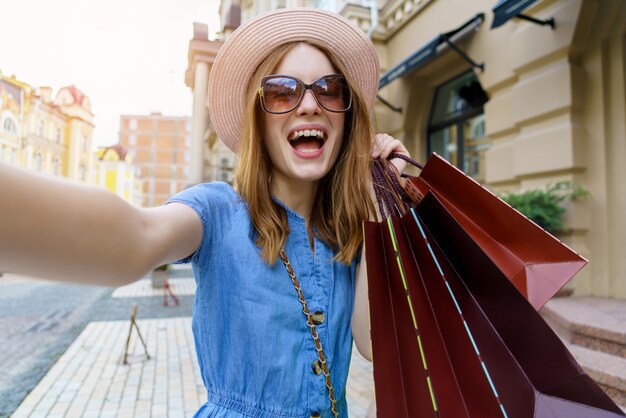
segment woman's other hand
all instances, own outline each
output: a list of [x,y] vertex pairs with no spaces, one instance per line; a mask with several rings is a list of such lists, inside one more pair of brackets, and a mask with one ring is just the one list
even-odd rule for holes
[[[388,158],[389,155],[393,153],[402,154],[410,158],[410,155],[406,147],[400,141],[385,133],[377,133],[372,142],[372,158]],[[407,164],[403,159],[395,158],[391,161],[398,170],[399,173],[403,173]]]

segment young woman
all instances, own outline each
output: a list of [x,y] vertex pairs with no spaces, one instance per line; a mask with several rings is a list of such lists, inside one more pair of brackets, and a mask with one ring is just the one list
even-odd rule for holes
[[316,9],[284,9],[259,16],[236,30],[222,48],[212,68],[208,94],[211,122],[221,140],[240,156],[234,188],[224,183],[204,183],[183,191],[158,208],[134,209],[113,195],[97,189],[45,178],[0,166],[0,269],[55,279],[121,285],[137,279],[158,265],[176,260],[191,261],[197,286],[193,315],[193,329],[200,368],[209,398],[196,415],[200,417],[259,417],[264,418],[347,417],[345,390],[353,338],[360,352],[371,360],[366,275],[362,250],[362,220],[375,216],[370,190],[369,164],[372,158],[385,158],[392,152],[408,153],[401,143],[385,134],[373,135],[371,118],[380,69],[374,46],[358,27],[340,16]]

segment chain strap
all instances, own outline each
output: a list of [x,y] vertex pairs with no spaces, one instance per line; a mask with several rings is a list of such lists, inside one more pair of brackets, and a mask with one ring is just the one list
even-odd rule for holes
[[312,316],[309,311],[308,306],[301,289],[300,285],[293,269],[283,248],[279,253],[280,257],[286,268],[303,307],[303,312],[305,316],[314,341],[319,360],[321,364],[322,371],[325,377],[325,382],[328,389],[332,412],[335,418],[339,416],[337,409],[335,396],[330,377],[325,355],[320,341],[317,332]]

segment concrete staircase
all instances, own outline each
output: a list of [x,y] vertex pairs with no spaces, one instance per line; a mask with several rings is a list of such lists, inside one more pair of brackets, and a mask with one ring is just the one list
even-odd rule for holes
[[626,412],[626,300],[621,300],[585,297],[563,297],[552,299],[539,311],[546,321],[564,342],[577,361],[608,395]]

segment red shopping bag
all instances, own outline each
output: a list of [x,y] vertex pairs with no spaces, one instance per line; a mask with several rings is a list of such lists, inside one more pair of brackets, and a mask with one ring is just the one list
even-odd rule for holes
[[375,179],[382,213],[403,210],[404,216],[390,216],[383,222],[365,222],[364,230],[369,289],[374,375],[378,413],[379,417],[610,417],[624,416],[619,409],[582,370],[556,336],[495,262],[433,192],[427,192],[414,209],[402,208],[400,192],[386,197],[380,190],[392,193],[397,187],[379,171]]
[[419,202],[428,191],[434,191],[441,202],[463,228],[525,297],[538,310],[585,265],[587,261],[541,228],[529,220],[485,188],[438,155],[433,153],[425,165],[419,176],[408,178],[405,188],[414,202]]

